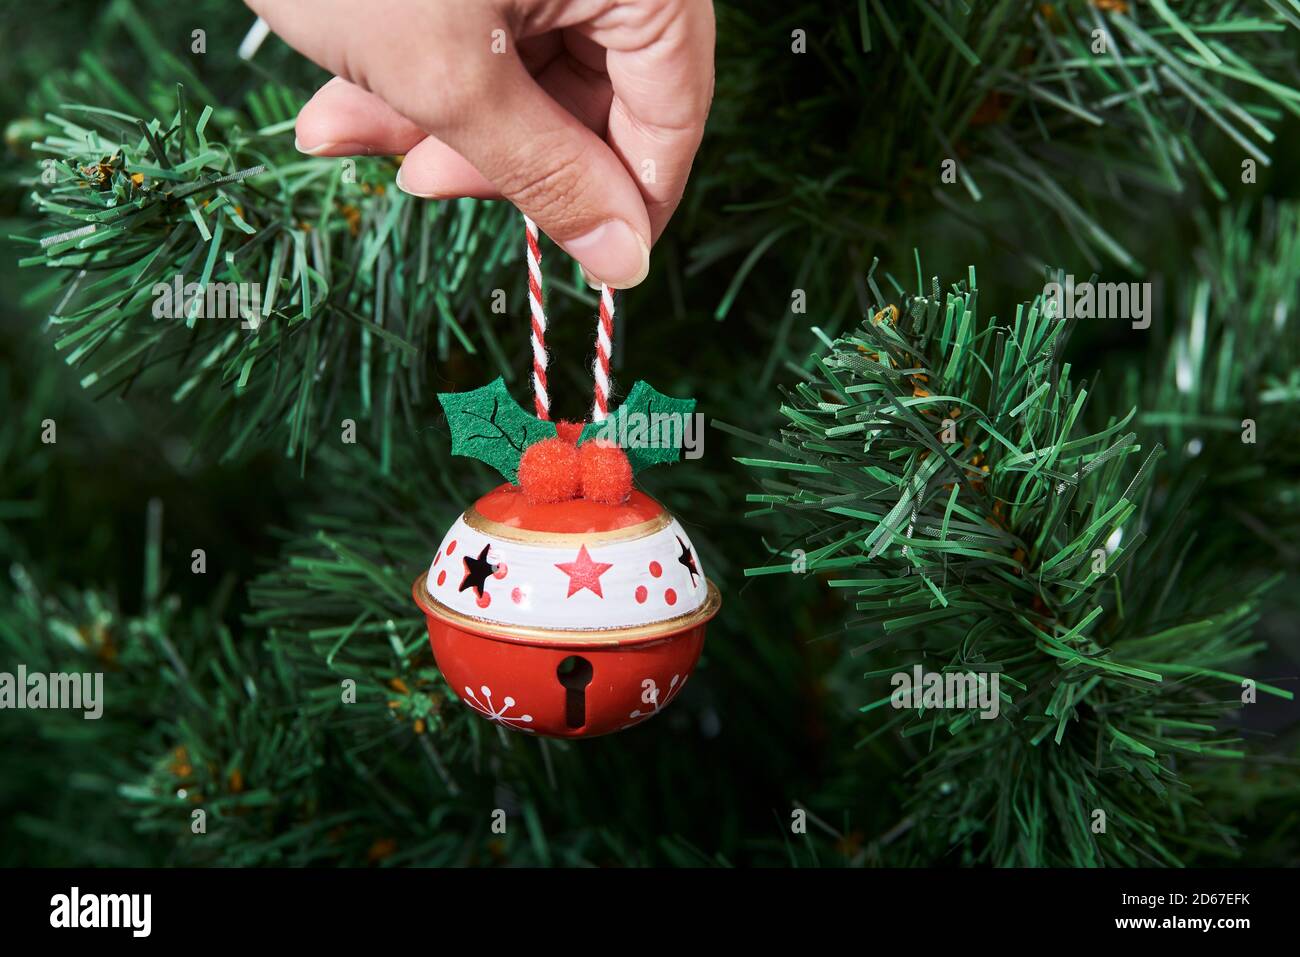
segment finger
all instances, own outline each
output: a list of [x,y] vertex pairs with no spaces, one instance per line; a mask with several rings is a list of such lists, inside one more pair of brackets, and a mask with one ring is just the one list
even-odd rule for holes
[[[396,185],[408,193],[424,198],[469,197],[500,200],[501,194],[468,161],[388,106],[382,99],[340,78],[335,78],[323,86],[301,110],[296,125],[296,145],[302,151],[315,156],[392,155],[404,154]],[[612,92],[607,77],[581,65],[556,48],[548,60],[542,58],[534,44],[533,66],[541,70],[536,80],[559,103],[600,136],[604,133]]]
[[426,137],[426,133],[415,124],[394,110],[380,98],[337,76],[321,87],[302,109],[297,118],[295,130],[297,149],[314,156],[399,155],[407,152]]
[[440,139],[456,150],[594,277],[618,289],[638,284],[649,269],[650,221],[639,189],[610,147],[551,97],[527,73],[518,61],[502,58],[484,99],[493,109],[485,121],[452,123],[434,131]]
[[613,90],[607,133],[607,141],[636,179],[647,206],[653,240],[658,238],[680,202],[701,139],[712,98],[714,77],[713,60],[715,29],[712,5],[708,0],[678,0],[665,6],[674,14],[663,21],[662,29],[647,32],[652,39],[646,44],[609,48],[605,63]]
[[501,198],[495,188],[464,159],[387,105],[382,99],[340,78],[335,78],[320,88],[300,112],[296,124],[296,146],[301,151],[315,156],[404,155],[403,162],[397,174],[397,186],[410,194],[426,198],[447,198],[465,196],[490,199]]
[[[314,156],[405,155],[397,176],[397,186],[417,197],[442,199],[460,197],[500,199],[502,194],[466,160],[449,147],[424,132],[377,97],[338,77],[323,86],[300,112],[296,128],[296,146],[302,151]],[[551,95],[597,133],[603,132],[612,93],[605,77],[585,78],[574,65],[561,59],[546,66],[538,80]]]
[[445,199],[463,197],[486,199],[501,199],[501,194],[497,188],[461,155],[434,137],[427,137],[407,152],[398,171],[396,181],[399,188],[412,195],[423,198]]
[[[407,153],[428,134],[381,99],[340,77],[335,77],[322,86],[299,113],[296,125],[296,146],[303,152],[317,156],[396,155]],[[600,136],[605,133],[612,90],[607,77],[574,61],[565,51],[558,34],[552,33],[519,43],[521,59],[547,92]]]
[[[429,137],[407,151],[397,177],[398,186],[405,191],[424,198],[450,198],[463,196],[486,199],[500,199],[502,194],[473,165],[435,137]],[[612,93],[608,78],[562,53],[540,64],[534,57],[534,66],[540,67],[534,78],[547,94],[598,136],[604,136]]]
[[425,129],[427,114],[460,108],[468,93],[478,92],[478,74],[487,69],[492,30],[501,28],[493,4],[477,0],[370,0],[362,7],[353,0],[245,0],[287,44],[333,74],[379,96],[395,111]]
[[593,69],[574,56],[564,53],[554,58],[542,68],[533,72],[537,83],[557,103],[574,116],[585,126],[602,139],[606,136],[613,92],[609,77],[601,70]]

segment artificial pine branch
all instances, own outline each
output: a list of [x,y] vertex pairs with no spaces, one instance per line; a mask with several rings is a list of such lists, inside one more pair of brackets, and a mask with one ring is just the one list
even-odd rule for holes
[[1300,475],[1300,432],[1294,426],[1300,407],[1300,339],[1294,305],[1300,300],[1300,207],[1295,202],[1269,203],[1255,209],[1249,206],[1222,210],[1217,217],[1199,214],[1202,241],[1191,257],[1197,269],[1176,290],[1177,314],[1185,319],[1171,328],[1156,330],[1160,337],[1138,400],[1145,407],[1137,422],[1170,446],[1180,481],[1205,485],[1195,500],[1203,521],[1215,520],[1238,533],[1215,542],[1218,553],[1232,555],[1236,567],[1281,566],[1294,575],[1300,564],[1300,501],[1293,490]]
[[[1144,270],[1134,248],[1148,240],[1150,202],[1207,193],[1223,201],[1249,157],[1264,182],[1280,124],[1300,108],[1296,29],[1288,12],[1266,1],[1198,3],[1176,13],[1163,4],[1080,2],[1047,5],[1019,0],[974,5],[916,0],[895,5],[872,1],[824,11],[809,4],[773,11],[722,7],[719,11],[720,61],[739,60],[714,116],[714,135],[726,142],[725,162],[744,171],[745,194],[732,196],[730,177],[704,175],[705,192],[747,214],[693,252],[693,271],[750,251],[716,309],[718,319],[729,314],[740,286],[774,246],[805,251],[785,276],[842,267],[844,247],[869,246],[888,235],[888,225],[927,211],[925,234],[955,233],[959,244],[990,241],[1034,269],[1082,258],[1090,269]],[[752,42],[756,33],[806,31],[809,53],[792,64],[784,46]],[[854,303],[843,300],[822,315],[831,335],[853,321]],[[789,167],[787,157],[804,157],[817,153],[815,172]],[[939,181],[943,163],[956,163],[956,181]],[[763,123],[761,144],[745,132]],[[934,206],[948,213],[936,224]]]
[[[424,365],[414,360],[427,349],[445,358],[454,339],[471,354],[476,349],[464,326],[475,323],[494,348],[497,340],[485,326],[486,311],[464,301],[465,274],[515,254],[501,227],[506,210],[472,203],[448,205],[419,203],[384,184],[395,168],[388,159],[357,160],[352,165],[295,154],[288,135],[295,109],[273,88],[259,118],[273,121],[250,131],[252,117],[205,107],[195,115],[179,90],[177,111],[164,123],[91,107],[67,111],[78,119],[54,118],[61,133],[47,137],[37,149],[58,158],[44,168],[53,182],[34,199],[55,228],[23,262],[57,269],[69,280],[51,317],[56,347],[84,371],[81,384],[107,392],[128,390],[138,377],[160,365],[179,377],[171,394],[175,402],[213,395],[204,428],[228,439],[224,458],[236,458],[254,434],[278,432],[287,455],[299,454],[348,414],[367,420],[383,409],[378,438],[387,455],[395,420],[413,424],[411,412],[427,391]],[[177,278],[206,290],[213,284],[258,284],[261,306],[252,317],[195,315],[195,301],[185,299],[185,319],[156,315],[157,304]],[[484,248],[477,230],[499,238]]]
[[[871,319],[831,344],[808,379],[787,395],[781,438],[769,442],[776,455],[739,459],[761,476],[757,513],[780,511],[801,534],[797,554],[790,548],[748,574],[821,573],[856,599],[845,637],[870,642],[879,665],[864,676],[879,693],[862,711],[880,714],[875,734],[891,731],[919,740],[916,838],[935,852],[957,845],[971,862],[1032,865],[1175,864],[1184,843],[1229,832],[1199,810],[1197,796],[1186,792],[1181,765],[1246,755],[1239,735],[1224,726],[1237,712],[1264,582],[1242,591],[1231,575],[1182,581],[1184,502],[1168,500],[1154,513],[1148,501],[1161,449],[1143,450],[1130,427],[1136,410],[1089,428],[1086,387],[1076,385],[1061,355],[1073,322],[1044,314],[1042,297],[1018,307],[1011,323],[980,318],[974,272],[941,299],[938,285],[889,306],[872,281],[880,305]],[[917,665],[936,671],[998,673],[1002,711],[990,721],[950,707],[889,710],[888,676]],[[1171,812],[1153,819],[1131,814],[1145,792]],[[1109,818],[1104,838],[1091,830],[1098,809]],[[1260,682],[1259,691],[1291,700],[1291,692]]]

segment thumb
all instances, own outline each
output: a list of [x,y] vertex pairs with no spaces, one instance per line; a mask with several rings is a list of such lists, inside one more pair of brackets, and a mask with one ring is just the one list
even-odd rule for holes
[[518,60],[500,56],[490,81],[480,87],[479,104],[455,113],[456,118],[430,131],[464,158],[594,277],[617,289],[639,284],[648,273],[651,226],[644,199],[631,174],[607,144],[554,100],[535,81]]

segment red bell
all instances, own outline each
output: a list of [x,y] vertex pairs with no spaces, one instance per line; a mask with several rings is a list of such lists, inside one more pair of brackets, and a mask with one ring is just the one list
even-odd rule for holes
[[519,487],[505,483],[483,497],[451,526],[427,572],[414,582],[414,598],[426,616],[433,652],[446,681],[465,703],[490,720],[519,731],[559,737],[585,737],[623,730],[659,712],[680,692],[700,656],[706,624],[720,609],[720,592],[705,576],[685,530],[657,501],[636,490],[620,505],[581,499],[531,504]]

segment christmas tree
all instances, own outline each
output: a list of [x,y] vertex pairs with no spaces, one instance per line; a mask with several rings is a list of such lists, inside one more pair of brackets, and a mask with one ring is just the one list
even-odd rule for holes
[[[620,399],[642,378],[668,395],[694,395],[710,424],[700,460],[637,476],[683,522],[725,599],[691,683],[657,722],[613,736],[573,742],[509,734],[464,708],[435,665],[410,585],[455,517],[494,481],[485,465],[451,456],[440,392],[465,392],[499,376],[519,400],[528,392],[527,294],[519,213],[503,202],[423,202],[395,190],[393,158],[313,159],[294,150],[294,117],[324,75],[272,37],[248,60],[237,53],[253,17],[241,5],[119,0],[4,12],[7,258],[0,436],[0,674],[104,673],[104,713],[7,710],[0,759],[0,864],[201,865],[1167,865],[1295,862],[1297,592],[1300,212],[1288,169],[1300,136],[1300,7],[1280,0],[1029,3],[718,3],[717,95],[688,194],[654,254],[649,280],[619,297],[613,374]],[[546,260],[553,354],[589,358],[597,295],[557,253]],[[257,310],[224,321],[197,314],[187,285],[258,284]],[[555,360],[549,372],[558,418],[582,418],[591,383],[584,361]],[[926,675],[973,675],[981,710],[923,696]]]

